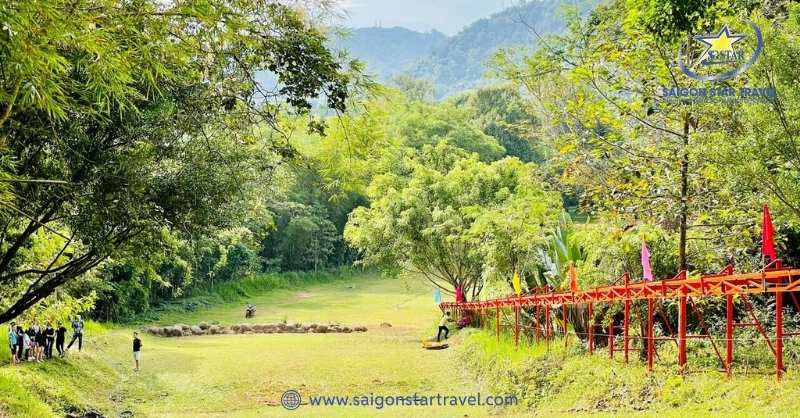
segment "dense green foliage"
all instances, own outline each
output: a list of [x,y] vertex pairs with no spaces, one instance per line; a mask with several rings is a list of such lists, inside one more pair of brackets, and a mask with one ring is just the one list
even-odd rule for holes
[[[134,14],[118,4],[119,15],[97,13],[87,4],[79,6],[77,18],[67,22],[61,2],[39,11],[19,2],[1,10],[13,21],[2,41],[9,61],[21,62],[1,78],[4,110],[0,131],[5,147],[0,192],[4,230],[0,266],[3,302],[9,318],[35,305],[37,312],[81,309],[95,302],[98,318],[118,320],[142,315],[165,302],[226,283],[234,285],[262,272],[319,271],[360,261],[398,271],[419,271],[449,292],[462,285],[472,298],[509,293],[512,273],[520,272],[528,289],[539,286],[565,287],[567,264],[576,264],[582,286],[608,283],[624,272],[641,272],[638,255],[642,240],[649,242],[655,275],[668,278],[679,270],[714,271],[733,261],[741,270],[760,267],[757,214],[765,200],[774,207],[780,251],[789,263],[800,259],[793,246],[800,238],[795,134],[798,117],[797,61],[800,8],[779,2],[617,1],[607,2],[586,13],[584,6],[564,9],[561,3],[531,2],[480,21],[431,52],[456,73],[428,61],[429,77],[397,76],[390,87],[376,86],[358,75],[360,63],[346,64],[323,47],[326,40],[308,9],[244,2],[231,5],[182,3],[163,10],[149,3]],[[662,87],[703,87],[680,73],[673,59],[682,42],[694,34],[745,18],[758,22],[769,49],[745,75],[727,82],[731,86],[775,86],[777,100],[693,104],[668,99],[659,93]],[[498,53],[492,66],[512,83],[482,87],[436,103],[437,86],[475,79],[497,47],[534,36],[541,48],[512,47]],[[13,35],[39,19],[63,40],[60,48],[44,47],[37,34]],[[431,40],[421,36],[392,57],[403,62]],[[123,26],[76,36],[84,26],[118,22]],[[136,52],[127,65],[109,74],[122,49]],[[282,81],[273,92],[255,81],[266,76]],[[15,53],[29,41],[42,51],[22,57]],[[333,114],[312,103],[320,95]],[[585,221],[573,222],[564,217],[565,209]],[[158,41],[185,34],[168,47]],[[57,289],[58,296],[36,304]]]
[[[760,59],[747,75],[727,82],[732,86],[774,86],[778,92],[778,100],[692,103],[671,101],[658,92],[664,87],[704,87],[680,73],[673,59],[681,42],[700,28],[710,30],[737,18],[727,13],[746,13],[753,8],[722,2],[713,6],[715,11],[693,21],[657,22],[658,27],[680,32],[682,36],[666,36],[664,31],[654,31],[653,2],[619,2],[599,6],[586,20],[575,15],[569,35],[552,38],[546,47],[519,64],[506,55],[498,58],[506,73],[526,89],[542,112],[543,125],[548,127],[543,139],[556,152],[548,162],[553,181],[580,194],[583,210],[597,214],[596,221],[620,225],[626,230],[643,223],[678,239],[673,253],[679,269],[714,270],[732,260],[745,269],[758,266],[758,211],[763,201],[773,201],[784,215],[793,208],[792,191],[797,188],[777,181],[795,170],[786,157],[794,154],[792,145],[776,145],[793,129],[790,115],[795,109],[796,88],[780,84],[780,79],[796,79],[797,66],[778,64],[770,58]],[[761,25],[766,44],[778,57],[794,48],[782,42],[796,23],[796,8],[772,21],[761,18],[757,7],[750,15]],[[794,225],[793,217],[783,217],[785,226]],[[765,139],[760,145],[752,143],[756,137]],[[762,136],[748,133],[762,130]],[[763,136],[763,129],[774,133]]]
[[[313,98],[324,95],[328,106],[343,112],[350,84],[348,70],[324,46],[324,35],[297,9],[268,2],[126,2],[111,0],[68,2],[56,1],[40,2],[14,1],[0,6],[3,28],[0,37],[0,137],[3,143],[4,176],[12,178],[2,197],[0,256],[0,322],[16,317],[64,284],[88,272],[108,259],[142,254],[137,248],[149,247],[149,258],[171,239],[188,239],[243,222],[256,205],[252,196],[261,193],[276,164],[293,154],[272,136],[256,135],[256,123],[279,133],[278,113],[307,114]],[[274,91],[258,84],[254,74],[269,71],[282,83]],[[184,265],[165,267],[170,281],[186,277]]]
[[544,235],[554,221],[561,207],[560,196],[546,192],[536,180],[535,168],[510,157],[490,164],[479,162],[476,154],[471,157],[443,141],[435,146],[426,146],[418,156],[392,172],[377,176],[369,188],[370,208],[357,208],[352,214],[344,235],[362,254],[367,263],[409,270],[423,275],[429,280],[449,292],[460,286],[470,299],[479,296],[485,278],[493,277],[508,278],[513,271],[529,268],[536,247],[544,241]]

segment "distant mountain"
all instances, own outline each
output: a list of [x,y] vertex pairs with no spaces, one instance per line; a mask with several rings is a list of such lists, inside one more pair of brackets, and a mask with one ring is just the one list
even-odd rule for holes
[[567,5],[584,4],[580,9],[587,10],[587,2],[583,0],[535,0],[515,6],[474,22],[452,37],[447,37],[438,32],[421,33],[402,28],[371,28],[353,29],[351,37],[337,41],[336,46],[349,50],[351,55],[366,61],[369,69],[380,76],[383,81],[389,81],[393,75],[408,73],[418,78],[427,79],[434,83],[438,97],[447,96],[482,85],[487,62],[498,49],[515,46],[534,48],[538,42],[530,27],[541,35],[563,32],[565,26],[563,9]]
[[565,26],[563,9],[567,1],[533,1],[510,8],[473,23],[435,49],[429,56],[418,62],[412,72],[416,77],[430,79],[439,88],[438,95],[444,96],[475,87],[481,83],[486,70],[486,62],[501,48],[516,46],[532,49],[537,46],[537,38],[531,28],[541,35],[563,32]]
[[445,35],[437,31],[422,33],[400,27],[384,28],[378,27],[352,29],[344,36],[334,40],[334,49],[344,49],[349,51],[351,55],[367,63],[368,70],[372,73],[377,74],[384,81],[388,81],[393,75],[411,71],[419,60],[428,55],[436,48],[448,39]]

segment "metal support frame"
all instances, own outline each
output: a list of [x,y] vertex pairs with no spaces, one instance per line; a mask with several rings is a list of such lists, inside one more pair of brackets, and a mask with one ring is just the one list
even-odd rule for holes
[[[686,272],[681,272],[671,279],[656,281],[630,283],[628,273],[623,276],[625,283],[574,292],[555,292],[551,289],[535,293],[483,301],[440,304],[441,309],[453,309],[460,312],[478,311],[483,324],[485,310],[495,309],[496,325],[496,336],[499,341],[501,328],[500,310],[505,307],[514,307],[514,322],[515,344],[519,343],[520,310],[526,306],[533,306],[534,338],[537,343],[543,338],[548,345],[553,337],[552,305],[562,305],[563,331],[566,346],[568,333],[567,309],[578,304],[587,304],[589,313],[588,342],[588,352],[593,354],[595,346],[594,309],[596,303],[624,303],[624,316],[622,326],[615,325],[612,317],[608,328],[609,356],[613,359],[615,327],[622,327],[624,360],[629,361],[630,342],[631,302],[638,300],[647,300],[646,336],[642,339],[646,344],[648,370],[652,370],[657,353],[655,341],[674,340],[678,346],[678,368],[685,372],[686,362],[686,341],[693,338],[705,338],[710,340],[728,376],[732,374],[733,364],[735,328],[740,327],[756,327],[775,357],[775,372],[777,379],[781,378],[785,370],[783,362],[783,347],[785,338],[800,335],[800,332],[785,332],[783,324],[783,294],[788,292],[796,306],[800,305],[792,292],[800,290],[800,270],[782,266],[777,259],[758,272],[734,274],[731,266],[716,274],[703,275],[698,278],[686,278]],[[724,296],[726,301],[725,350],[724,359],[706,325],[701,312],[694,303],[695,299]],[[765,327],[755,314],[747,295],[773,293],[775,298],[775,331],[774,339],[769,336]],[[655,301],[663,299],[677,299],[679,305],[677,339],[665,315]],[[738,296],[753,322],[741,323],[735,322],[734,296]],[[687,306],[692,309],[700,327],[705,333],[691,335],[687,333]],[[669,331],[670,337],[654,337],[654,316],[657,310]]]

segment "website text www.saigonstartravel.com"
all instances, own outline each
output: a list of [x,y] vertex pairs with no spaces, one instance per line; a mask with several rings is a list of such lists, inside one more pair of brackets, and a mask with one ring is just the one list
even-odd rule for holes
[[514,395],[483,395],[479,392],[465,395],[451,395],[438,393],[434,394],[417,394],[419,393],[396,395],[363,394],[359,395],[313,395],[304,400],[297,391],[289,390],[282,395],[281,404],[287,409],[293,410],[301,406],[320,407],[346,406],[365,407],[380,409],[388,407],[434,407],[483,406],[494,407],[513,406],[518,404],[518,398]]

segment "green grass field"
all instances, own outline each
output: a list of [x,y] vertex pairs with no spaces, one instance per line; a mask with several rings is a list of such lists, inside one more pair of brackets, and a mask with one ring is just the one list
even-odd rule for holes
[[[295,417],[320,416],[347,417],[398,416],[485,416],[499,412],[476,406],[450,407],[343,407],[302,405],[297,411],[287,411],[280,404],[280,397],[287,389],[296,389],[306,398],[311,395],[436,395],[470,395],[481,389],[458,362],[454,349],[430,351],[420,348],[420,339],[431,337],[440,313],[434,305],[430,288],[422,282],[382,278],[369,273],[298,289],[285,289],[262,293],[249,299],[258,306],[258,315],[249,322],[336,322],[346,325],[366,325],[369,332],[348,334],[293,334],[227,335],[167,338],[144,335],[141,373],[132,372],[130,344],[132,328],[115,328],[88,334],[84,353],[72,353],[67,360],[14,368],[4,367],[0,379],[0,389],[22,384],[31,389],[28,381],[51,379],[47,386],[32,397],[48,401],[41,404],[31,399],[16,401],[16,409],[32,416],[56,416],[76,403],[83,407],[94,406],[111,417],[130,411],[136,416],[161,417]],[[202,322],[242,323],[243,303],[231,303],[184,314],[169,312],[160,319],[161,324]],[[10,392],[0,396],[10,403],[17,395]],[[82,393],[78,388],[81,380],[90,380]],[[87,370],[96,370],[96,376],[90,376]],[[384,321],[392,327],[380,327]],[[62,378],[61,370],[70,372]]]
[[[672,364],[660,364],[651,375],[637,359],[627,366],[601,352],[588,357],[574,340],[567,349],[558,340],[550,346],[523,344],[517,349],[508,334],[498,341],[490,330],[473,330],[457,333],[450,341],[453,347],[439,351],[422,350],[419,340],[432,337],[439,312],[433,303],[430,288],[421,280],[384,279],[371,272],[257,292],[250,290],[248,300],[258,306],[258,315],[248,322],[310,322],[368,326],[367,333],[225,335],[167,338],[145,335],[141,373],[133,373],[130,344],[133,328],[91,323],[87,328],[86,344],[82,353],[72,351],[67,359],[16,367],[0,366],[0,417],[49,417],[96,408],[106,416],[169,417],[401,417],[569,416],[577,414],[657,416],[797,416],[794,401],[800,393],[800,382],[793,362],[782,383],[776,384],[766,363],[766,373],[743,370],[743,363],[730,381],[706,362],[700,350],[692,356],[693,372],[684,377],[677,375]],[[281,395],[288,389],[296,389],[307,402],[310,396],[431,395],[516,394],[521,405],[495,410],[484,406],[400,407],[313,406],[305,403],[293,412],[280,406]],[[243,302],[218,304],[184,314],[170,308],[159,320],[160,324],[215,322],[230,324],[243,322]],[[674,357],[666,344],[661,354],[666,358]],[[746,350],[737,351],[739,362],[747,358]]]

